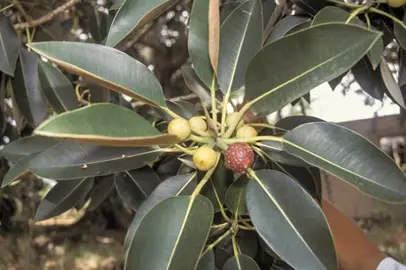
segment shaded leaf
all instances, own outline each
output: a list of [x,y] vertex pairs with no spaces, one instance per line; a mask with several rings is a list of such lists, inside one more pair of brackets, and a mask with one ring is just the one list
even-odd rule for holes
[[140,62],[126,54],[118,50],[109,47],[96,44],[77,42],[58,42],[53,42],[29,43],[32,50],[63,68],[71,72],[96,81],[101,85],[118,92],[156,106],[166,107],[162,87],[152,72],[144,65]]
[[46,195],[39,205],[36,214],[34,218],[35,221],[39,221],[48,219],[59,215],[74,207],[76,203],[86,196],[92,187],[94,182],[93,178],[87,178],[83,179],[73,180],[68,181],[58,182]]
[[82,142],[96,143],[100,145],[117,146],[132,146],[169,145],[177,142],[178,140],[176,136],[168,134],[162,134],[146,120],[133,111],[114,104],[106,103],[98,103],[100,104],[89,105],[82,108],[60,114],[49,119],[38,127],[34,132],[35,134],[50,137],[69,139]]
[[197,265],[196,270],[214,270],[215,268],[215,259],[214,254],[212,250],[211,250],[207,252],[202,256],[201,256]]
[[241,2],[239,1],[227,2],[222,5],[221,6],[220,12],[221,26],[227,18],[237,7],[241,5]]
[[210,61],[209,52],[209,39],[208,41],[209,33],[209,25],[208,21],[209,17],[209,7],[210,1],[206,0],[194,0],[190,16],[189,28],[188,45],[188,50],[191,62],[196,73],[202,82],[211,90],[214,76],[214,72]]
[[292,116],[289,116],[282,119],[278,121],[275,125],[275,127],[286,130],[290,130],[307,123],[320,122],[325,122],[325,121],[317,117],[305,115],[296,115]]
[[[236,237],[237,243],[238,241],[238,246],[242,254],[244,254],[252,258],[255,258],[257,254],[258,250],[258,234],[254,231],[240,230],[237,235]],[[245,198],[245,193],[244,196]]]
[[22,158],[38,152],[41,152],[58,144],[59,140],[52,138],[38,136],[32,135],[34,136],[28,136],[19,138],[4,146],[0,151],[0,156],[4,157],[12,162],[16,162]]
[[220,30],[220,0],[208,0],[210,1],[209,8],[209,54],[211,63],[214,70],[216,72],[217,70],[219,54]]
[[232,184],[228,189],[226,194],[225,197],[225,203],[227,207],[227,209],[235,215],[242,215],[247,213],[246,203],[245,202],[245,198],[246,188],[248,183],[248,179],[247,176],[243,175],[235,181]]
[[340,75],[334,79],[333,79],[328,82],[333,91],[334,91],[337,86],[341,83],[343,79],[348,73],[347,71],[346,73],[344,73]]
[[223,270],[260,270],[259,266],[256,263],[253,259],[245,255],[239,254],[237,257],[235,256],[229,259],[225,264]]
[[168,198],[174,196],[186,195],[190,195],[193,191],[196,186],[196,175],[194,172],[193,174],[183,175],[177,175],[170,178],[164,181],[159,185],[156,188],[142,205],[136,213],[131,223],[126,235],[124,243],[124,249],[127,250],[141,222],[147,213],[158,204]]
[[116,10],[120,9],[120,8],[124,2],[126,0],[113,0],[112,3],[113,1],[112,7],[111,5],[110,10]]
[[51,106],[55,112],[60,113],[71,110],[78,108],[78,102],[71,82],[61,71],[54,67],[49,63],[39,61],[39,79],[42,91]]
[[[208,237],[213,217],[213,207],[209,200],[198,194],[195,198],[187,196],[176,197],[172,197],[161,202],[154,207],[142,220],[135,234],[127,253],[125,269],[137,269],[141,270],[160,269],[176,270],[181,269],[194,269],[197,265],[200,254]],[[164,224],[161,220],[165,220]]]
[[332,237],[326,220],[321,209],[318,206],[315,200],[295,181],[284,174],[277,171],[269,170],[261,170],[256,172],[256,181],[249,181],[246,195],[247,207],[252,221],[258,233],[261,237],[272,250],[293,267],[297,269],[338,269],[337,258]]
[[[189,103],[185,103],[180,101],[176,102],[171,101],[167,101],[167,105],[169,109],[182,117],[186,119],[188,119],[199,114],[193,104]],[[173,117],[167,113],[165,112],[159,111],[163,118],[168,122],[173,119]]]
[[141,29],[145,24],[161,15],[163,13],[172,5],[177,2],[173,0],[149,0],[147,1],[124,1],[122,5],[115,16],[110,28],[106,41],[106,45],[111,47],[115,47],[119,44],[125,40],[125,38],[135,31]]
[[399,67],[398,84],[400,86],[402,86],[406,84],[406,52],[404,49],[400,49],[399,52]]
[[1,71],[8,75],[13,76],[16,68],[17,59],[18,57],[19,51],[21,47],[21,42],[14,30],[13,26],[9,20],[4,14],[0,13],[0,42],[3,46],[0,46],[0,71]]
[[99,11],[97,6],[90,5],[86,5],[85,12],[87,19],[87,25],[92,38],[96,43],[102,43],[103,41],[107,36],[110,25],[111,24],[109,15],[105,12],[101,11]]
[[[255,55],[247,70],[246,77],[246,89],[245,100],[252,104],[251,109],[256,113],[262,115],[274,112],[287,104],[309,92],[310,90],[324,82],[331,80],[348,70],[368,52],[371,47],[382,34],[350,24],[332,23],[314,26],[284,37],[268,45]],[[269,65],[270,60],[278,65]],[[338,33],[344,33],[340,37]],[[348,44],[352,44],[349,48]]]
[[391,70],[390,70],[387,62],[384,57],[382,57],[380,67],[381,75],[383,80],[392,100],[397,104],[406,110],[406,106],[404,100],[401,90],[398,84],[392,74]]
[[114,181],[117,192],[124,202],[126,204],[134,211],[138,211],[140,206],[160,183],[160,180],[157,174],[150,168],[150,167],[146,166],[139,169],[117,173],[115,174]]
[[87,208],[87,210],[92,211],[99,207],[101,204],[108,196],[112,190],[114,186],[114,180],[113,175],[107,175],[105,176],[95,177],[95,183],[90,194],[91,201]]
[[354,77],[362,89],[372,97],[379,100],[382,100],[385,90],[385,86],[379,69],[374,70],[370,62],[365,56],[353,66],[351,70]]
[[272,0],[262,0],[263,12],[263,24],[265,29],[267,25],[268,24],[271,17],[275,9],[276,5],[276,1]]
[[98,146],[90,144],[85,144],[69,141],[65,141],[43,152],[36,157],[30,165],[31,172],[43,177],[58,180],[66,180],[94,176],[106,175],[122,171],[140,168],[159,157],[161,153],[160,149],[156,147],[138,147],[130,148],[116,147]]
[[244,75],[248,65],[254,55],[262,46],[263,38],[262,15],[262,8],[260,0],[249,0],[240,5],[237,9],[233,11],[221,27],[219,64],[218,67],[218,79],[221,90],[225,93],[238,89],[244,84]]
[[[393,30],[394,36],[396,39],[396,40],[403,49],[406,49],[406,30],[402,25],[397,23],[394,20],[393,24],[394,24]],[[406,22],[406,16],[405,14],[402,20],[403,24],[405,24]]]
[[301,10],[309,14],[310,15],[316,15],[318,11],[322,9],[328,5],[328,2],[323,0],[293,0],[293,3],[297,5]]
[[24,49],[20,50],[19,58],[14,76],[11,80],[11,83],[16,103],[24,118],[34,127],[38,126],[47,116],[47,105],[41,90],[38,78],[38,59],[37,55]]
[[282,143],[273,141],[261,141],[260,146],[262,150],[266,153],[267,157],[273,161],[278,162],[284,164],[299,166],[309,166],[305,161],[286,152],[283,148],[283,147]]
[[406,181],[405,176],[393,160],[368,140],[356,133],[346,128],[330,123],[310,123],[298,127],[288,132],[283,138],[283,144],[285,149],[290,153],[305,160],[305,161],[326,171],[332,174],[354,186],[361,191],[369,195],[386,201],[397,202],[402,202],[406,200]]
[[290,15],[280,20],[273,28],[265,42],[265,45],[267,45],[278,39],[279,39],[286,35],[291,29],[310,20],[310,18],[305,16],[297,15]]
[[211,98],[208,90],[203,86],[203,82],[201,82],[196,73],[191,67],[186,66],[182,66],[182,74],[186,84],[189,90],[196,94],[206,107],[210,107],[211,105]]
[[24,157],[19,160],[8,170],[6,174],[2,180],[1,188],[2,188],[8,185],[12,182],[18,180],[20,180],[30,173],[30,172],[28,168],[28,164],[35,158],[38,153],[34,153],[34,154],[27,156]]

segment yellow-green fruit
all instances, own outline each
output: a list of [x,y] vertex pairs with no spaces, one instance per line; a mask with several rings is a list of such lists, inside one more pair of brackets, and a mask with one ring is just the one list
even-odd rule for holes
[[191,129],[188,121],[184,119],[178,118],[176,118],[169,122],[168,129],[168,133],[176,136],[182,141],[186,140],[191,134]]
[[[236,121],[238,117],[238,113],[236,112],[232,112],[234,113],[229,114],[226,119],[226,123],[229,127]],[[244,125],[244,121],[245,120],[241,119],[237,126],[237,128],[239,128],[243,126]]]
[[241,139],[256,137],[258,135],[257,131],[253,127],[246,125],[243,126],[237,130],[236,134],[236,138]]
[[387,0],[387,4],[392,7],[397,8],[402,6],[406,4],[406,0]]
[[201,171],[207,171],[215,166],[217,158],[217,154],[216,153],[212,148],[206,146],[202,146],[198,149],[197,149],[193,156],[193,161],[197,169]]
[[196,116],[189,119],[189,124],[191,128],[192,132],[193,132],[197,133],[206,131],[208,127],[207,128],[207,123],[201,118]]

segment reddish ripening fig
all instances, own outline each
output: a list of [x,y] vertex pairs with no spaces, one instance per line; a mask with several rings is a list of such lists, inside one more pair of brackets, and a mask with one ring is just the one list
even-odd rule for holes
[[248,144],[244,143],[234,143],[230,145],[229,145],[225,153],[225,158],[226,166],[230,169],[237,172],[243,172],[247,170],[247,169],[251,167],[254,161],[254,152],[250,146]]

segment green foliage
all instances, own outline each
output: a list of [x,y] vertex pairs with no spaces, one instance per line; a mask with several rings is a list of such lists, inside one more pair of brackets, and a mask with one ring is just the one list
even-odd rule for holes
[[[57,181],[38,207],[35,220],[44,220],[58,215],[81,203],[88,210],[95,210],[114,189],[124,202],[135,214],[124,241],[125,269],[148,270],[154,269],[197,270],[271,269],[283,263],[286,269],[338,269],[337,257],[328,223],[322,212],[322,182],[320,170],[336,176],[369,196],[392,203],[406,202],[406,180],[404,174],[390,158],[365,138],[346,128],[314,117],[295,116],[282,119],[273,125],[257,121],[258,117],[274,113],[287,105],[309,98],[309,91],[327,81],[334,88],[349,70],[370,97],[381,100],[385,94],[401,107],[405,107],[404,88],[406,81],[405,26],[403,8],[387,14],[387,4],[369,3],[362,5],[320,0],[293,0],[295,13],[273,14],[282,10],[270,0],[233,1],[222,5],[220,12],[211,12],[217,17],[209,21],[209,7],[216,1],[194,0],[191,5],[187,43],[189,58],[178,72],[194,96],[187,101],[181,99],[169,100],[164,95],[165,84],[145,65],[143,60],[124,50],[126,42],[142,34],[162,15],[179,2],[172,0],[117,0],[112,4],[109,15],[91,7],[86,8],[91,42],[53,40],[34,42],[21,32],[15,32],[8,18],[0,13],[0,93],[12,99],[17,123],[26,121],[33,130],[29,135],[15,140],[0,150],[0,155],[14,164],[2,181],[3,187],[30,174]],[[235,172],[226,166],[225,152],[230,144],[246,143],[255,154],[254,164],[243,171]],[[168,123],[175,118],[189,119],[197,115],[207,122],[208,129],[197,130],[184,141],[167,131]],[[193,159],[197,149],[203,145],[214,149],[216,154],[209,164],[216,164],[206,171],[197,171]],[[391,73],[384,50],[393,37],[400,46],[398,79]],[[236,129],[242,118],[258,132],[258,137],[236,138]],[[230,97],[243,94],[243,105],[234,108],[237,120],[226,125],[227,108],[231,106]],[[216,44],[218,40],[210,40],[209,29],[220,32],[218,60],[215,53],[209,56],[209,44]],[[246,160],[233,153],[232,158]]]

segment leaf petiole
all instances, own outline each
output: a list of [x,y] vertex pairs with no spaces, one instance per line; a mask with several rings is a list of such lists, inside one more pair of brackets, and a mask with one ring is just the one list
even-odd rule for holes
[[207,172],[198,184],[197,186],[191,195],[192,199],[193,199],[198,195],[209,180],[211,177],[216,168],[220,158],[220,154],[217,153],[217,158],[215,166],[209,170]]
[[370,10],[372,12],[388,17],[388,18],[402,26],[406,31],[406,25],[400,20],[390,14],[383,11],[379,9],[372,7],[368,10]]
[[255,136],[257,137],[246,138],[236,139],[238,138],[226,139],[221,139],[217,140],[220,141],[226,144],[237,143],[235,142],[251,143],[255,143],[258,141],[266,140],[271,141],[283,142],[283,138],[282,137],[274,136]]
[[205,255],[207,252],[211,250],[218,244],[228,236],[232,233],[232,229],[230,229],[227,231],[222,235],[215,241],[207,247],[205,251],[202,253],[201,257]]

